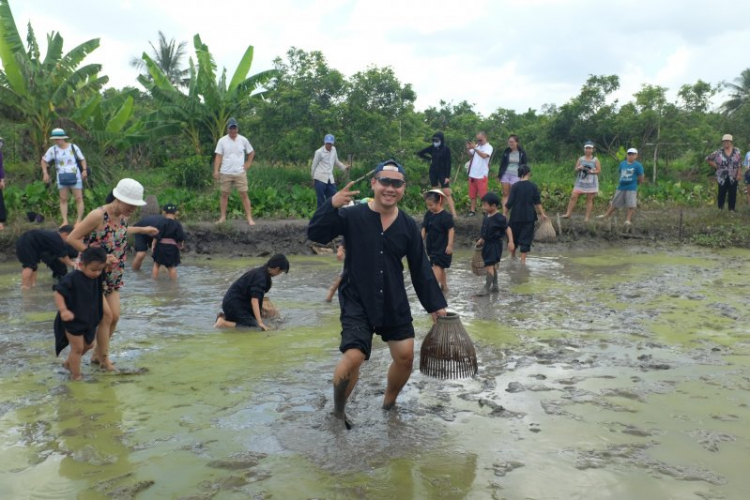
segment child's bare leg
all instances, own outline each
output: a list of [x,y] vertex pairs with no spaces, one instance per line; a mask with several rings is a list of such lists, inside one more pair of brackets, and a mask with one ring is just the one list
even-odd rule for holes
[[236,322],[234,322],[226,320],[223,313],[221,313],[217,316],[216,321],[214,327],[215,328],[219,329],[220,328],[235,328],[236,326]]
[[485,277],[486,279],[484,287],[476,296],[485,296],[489,295],[492,285],[494,281],[495,273],[495,269],[494,265],[485,267]]
[[175,267],[169,267],[168,270],[170,279],[174,281],[178,280],[177,279],[177,268]]
[[152,279],[156,280],[160,277],[159,276],[160,267],[158,263],[154,262],[152,269]]
[[31,288],[36,287],[38,274],[38,271],[34,270],[31,277]]
[[30,268],[22,268],[22,274],[21,289],[29,289],[32,287],[34,271]]
[[447,270],[443,268],[441,268],[441,285],[444,292],[448,292],[447,275]]
[[526,252],[522,252],[521,254],[520,261],[522,265],[524,265],[526,264],[526,260],[527,254]]
[[66,362],[64,365],[71,373],[72,380],[82,380],[81,367],[81,358],[85,351],[84,340],[83,335],[73,335],[66,331],[66,336],[70,346],[70,351]]

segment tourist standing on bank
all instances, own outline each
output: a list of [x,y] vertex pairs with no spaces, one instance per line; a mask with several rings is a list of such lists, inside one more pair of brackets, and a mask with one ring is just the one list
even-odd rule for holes
[[48,170],[50,165],[54,164],[56,171],[56,181],[59,193],[62,225],[68,225],[68,202],[71,191],[75,199],[77,211],[76,224],[80,223],[83,218],[84,211],[83,188],[83,183],[88,177],[86,160],[78,146],[67,142],[68,137],[62,128],[54,128],[50,138],[54,144],[47,151],[41,160],[41,166],[43,174],[43,180],[46,185],[51,181]]
[[584,146],[584,155],[578,159],[575,166],[576,178],[573,191],[566,212],[562,217],[566,219],[570,218],[576,206],[579,196],[583,193],[586,197],[586,212],[584,222],[588,222],[590,218],[593,208],[594,198],[599,192],[598,174],[601,172],[601,166],[599,160],[594,155],[594,145],[592,141],[587,141]]
[[238,123],[236,119],[230,118],[227,124],[227,134],[218,141],[215,151],[214,170],[213,175],[215,180],[220,182],[221,195],[220,200],[220,217],[217,223],[222,223],[226,221],[228,199],[234,186],[239,195],[246,214],[248,225],[255,225],[252,215],[251,204],[248,195],[248,189],[247,172],[252,165],[255,153],[253,148],[248,139],[238,133]]
[[519,181],[518,170],[521,165],[528,164],[528,159],[525,150],[521,147],[519,137],[514,134],[509,136],[508,142],[508,146],[504,151],[501,160],[498,174],[498,178],[501,184],[503,193],[502,198],[502,206],[504,207],[507,203],[511,188],[515,183]]
[[451,176],[451,151],[445,143],[445,138],[443,132],[436,132],[431,139],[433,143],[416,154],[421,158],[430,161],[429,177],[431,188],[436,189],[440,189],[447,203],[452,216],[456,218],[456,213],[455,206],[450,186]]
[[488,183],[489,165],[493,151],[493,147],[488,143],[486,133],[480,131],[476,136],[476,142],[467,141],[466,146],[467,151],[471,158],[468,166],[469,188],[469,196],[471,199],[471,206],[468,216],[473,218],[476,214],[476,207],[477,201],[482,199],[488,193]]
[[349,169],[351,165],[346,165],[339,161],[336,148],[334,146],[335,139],[333,135],[327,134],[324,138],[324,145],[315,152],[311,168],[311,173],[317,198],[317,208],[321,207],[327,199],[331,198],[337,191],[334,175],[334,167],[337,167],[344,171]]
[[708,164],[716,170],[716,175],[718,186],[718,193],[717,202],[719,210],[723,210],[725,201],[728,201],[728,210],[735,213],[736,203],[737,188],[741,175],[741,167],[742,157],[739,149],[733,146],[733,136],[729,134],[725,134],[722,138],[722,148],[715,151],[705,158]]
[[6,208],[4,202],[4,198],[3,194],[5,186],[5,181],[4,162],[2,150],[4,143],[3,137],[0,137],[0,231],[5,229],[4,225],[7,219],[7,215]]
[[750,206],[750,151],[748,151],[745,156],[743,163],[743,165],[745,168],[744,176],[744,180],[746,187],[748,206]]
[[637,205],[637,190],[639,185],[645,180],[644,169],[641,163],[637,161],[638,153],[637,149],[630,147],[627,151],[627,159],[622,161],[619,166],[619,182],[614,196],[606,213],[598,216],[598,219],[607,218],[613,214],[616,209],[623,208],[627,208],[626,219],[624,224],[629,227],[632,223],[632,217],[635,212]]

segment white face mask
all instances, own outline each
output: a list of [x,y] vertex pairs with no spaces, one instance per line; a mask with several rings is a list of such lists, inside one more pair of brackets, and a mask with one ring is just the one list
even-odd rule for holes
[[441,143],[441,141],[433,141],[433,146],[437,148],[438,147],[440,147]]

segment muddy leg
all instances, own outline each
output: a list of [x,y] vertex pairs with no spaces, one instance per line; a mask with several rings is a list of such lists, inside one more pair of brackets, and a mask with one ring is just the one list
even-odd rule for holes
[[409,379],[413,368],[414,352],[414,339],[407,339],[398,341],[389,341],[388,343],[391,354],[393,360],[388,371],[387,386],[383,403],[383,410],[391,410],[395,405],[397,397],[406,383]]
[[490,266],[485,268],[486,276],[486,281],[483,289],[476,295],[481,297],[489,295],[494,278],[495,274],[494,266]]
[[[498,271],[497,266],[494,270],[494,273],[492,278],[492,282],[491,293],[495,293],[499,292],[498,279]],[[525,254],[522,254],[522,260],[524,255]]]
[[66,331],[65,333],[70,346],[70,352],[64,366],[70,371],[72,380],[82,380],[81,367],[81,358],[84,353],[84,340],[83,335],[73,335]]
[[353,426],[347,418],[345,412],[346,403],[356,384],[359,376],[359,369],[365,359],[365,354],[358,349],[349,349],[344,353],[335,369],[333,380],[334,406],[333,417],[343,420],[348,430]]

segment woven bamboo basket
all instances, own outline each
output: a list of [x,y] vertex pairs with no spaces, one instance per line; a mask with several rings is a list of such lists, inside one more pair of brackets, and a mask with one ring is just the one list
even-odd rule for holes
[[428,376],[441,379],[453,379],[473,377],[478,373],[478,363],[475,348],[471,339],[461,322],[459,314],[449,312],[447,316],[439,317],[423,341],[420,352],[420,372]]

